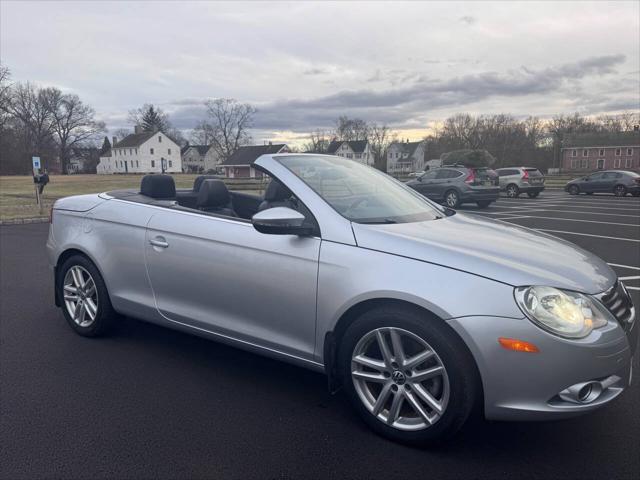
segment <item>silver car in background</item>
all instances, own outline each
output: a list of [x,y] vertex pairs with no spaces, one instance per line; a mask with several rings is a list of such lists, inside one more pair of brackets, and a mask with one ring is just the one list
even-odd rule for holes
[[616,399],[631,382],[631,362],[637,343],[636,313],[627,292],[607,263],[568,242],[521,227],[443,208],[383,173],[344,158],[321,155],[279,154],[261,156],[253,166],[272,179],[263,197],[229,192],[220,179],[201,179],[196,192],[176,190],[171,175],[145,175],[140,190],[124,190],[60,199],[53,208],[47,249],[55,283],[55,299],[69,325],[80,335],[95,336],[106,333],[122,314],[195,334],[326,373],[332,390],[342,387],[356,411],[373,430],[391,439],[412,444],[428,444],[449,437],[463,425],[476,406],[482,406],[486,418],[506,420],[557,419],[592,411]]
[[545,188],[545,177],[537,168],[527,167],[508,167],[495,170],[499,176],[500,191],[506,192],[508,198],[517,198],[520,194],[525,193],[531,198],[536,198]]

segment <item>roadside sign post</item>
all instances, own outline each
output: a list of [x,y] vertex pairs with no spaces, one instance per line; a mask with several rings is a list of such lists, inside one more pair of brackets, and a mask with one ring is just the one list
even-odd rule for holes
[[38,178],[41,165],[40,157],[34,156],[32,158],[32,166],[33,172],[34,184],[36,195],[36,200],[39,207],[39,213],[42,214],[42,204],[40,195],[40,191]]

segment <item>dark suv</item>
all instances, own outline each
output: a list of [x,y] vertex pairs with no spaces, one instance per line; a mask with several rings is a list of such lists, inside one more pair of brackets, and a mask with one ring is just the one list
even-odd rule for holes
[[463,203],[475,203],[481,208],[485,208],[498,199],[500,190],[498,183],[498,175],[492,170],[484,167],[476,168],[455,165],[430,170],[416,179],[408,181],[406,184],[431,200],[443,203],[452,208],[456,208]]
[[618,170],[612,171],[602,171],[567,182],[564,190],[573,195],[581,193],[591,194],[596,193],[612,193],[617,196],[624,196],[629,192],[634,196],[640,196],[640,175],[634,172]]

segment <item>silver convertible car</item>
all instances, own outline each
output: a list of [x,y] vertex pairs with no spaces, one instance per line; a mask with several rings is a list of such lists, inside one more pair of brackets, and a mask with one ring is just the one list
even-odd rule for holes
[[271,179],[263,197],[228,191],[221,179],[199,177],[191,190],[177,190],[171,175],[143,176],[140,190],[123,190],[64,198],[54,204],[47,249],[55,280],[55,299],[70,326],[80,335],[95,336],[106,332],[122,314],[217,340],[326,373],[333,391],[341,387],[362,419],[375,431],[397,441],[422,445],[441,440],[455,433],[477,407],[488,419],[512,420],[557,419],[591,411],[617,398],[631,382],[631,364],[637,341],[635,311],[627,291],[606,262],[568,242],[524,228],[441,207],[383,173],[350,160],[324,155],[278,154],[259,157],[253,166]]

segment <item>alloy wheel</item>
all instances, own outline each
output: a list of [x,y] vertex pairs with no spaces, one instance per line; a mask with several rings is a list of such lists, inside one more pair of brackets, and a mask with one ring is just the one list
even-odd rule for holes
[[63,285],[63,291],[65,306],[68,313],[75,323],[81,327],[88,327],[95,321],[98,309],[98,294],[94,280],[88,271],[79,265],[73,265],[67,272],[64,278]]
[[517,195],[518,191],[516,186],[510,185],[512,186],[508,186],[506,192],[508,197],[511,198],[515,198]]
[[457,206],[458,202],[458,195],[453,191],[452,191],[447,194],[446,199],[447,206],[451,208],[455,208]]
[[614,192],[615,196],[617,196],[622,197],[626,195],[626,188],[622,185],[618,185],[617,187],[616,185]]
[[569,193],[572,195],[577,195],[579,192],[579,190],[577,186],[573,185],[569,187]]
[[354,349],[351,361],[351,372],[353,384],[360,399],[369,412],[382,422],[399,430],[410,431],[422,430],[431,426],[441,418],[447,407],[450,391],[448,375],[443,363],[434,349],[425,340],[411,332],[400,328],[384,327],[373,330],[362,337]]

